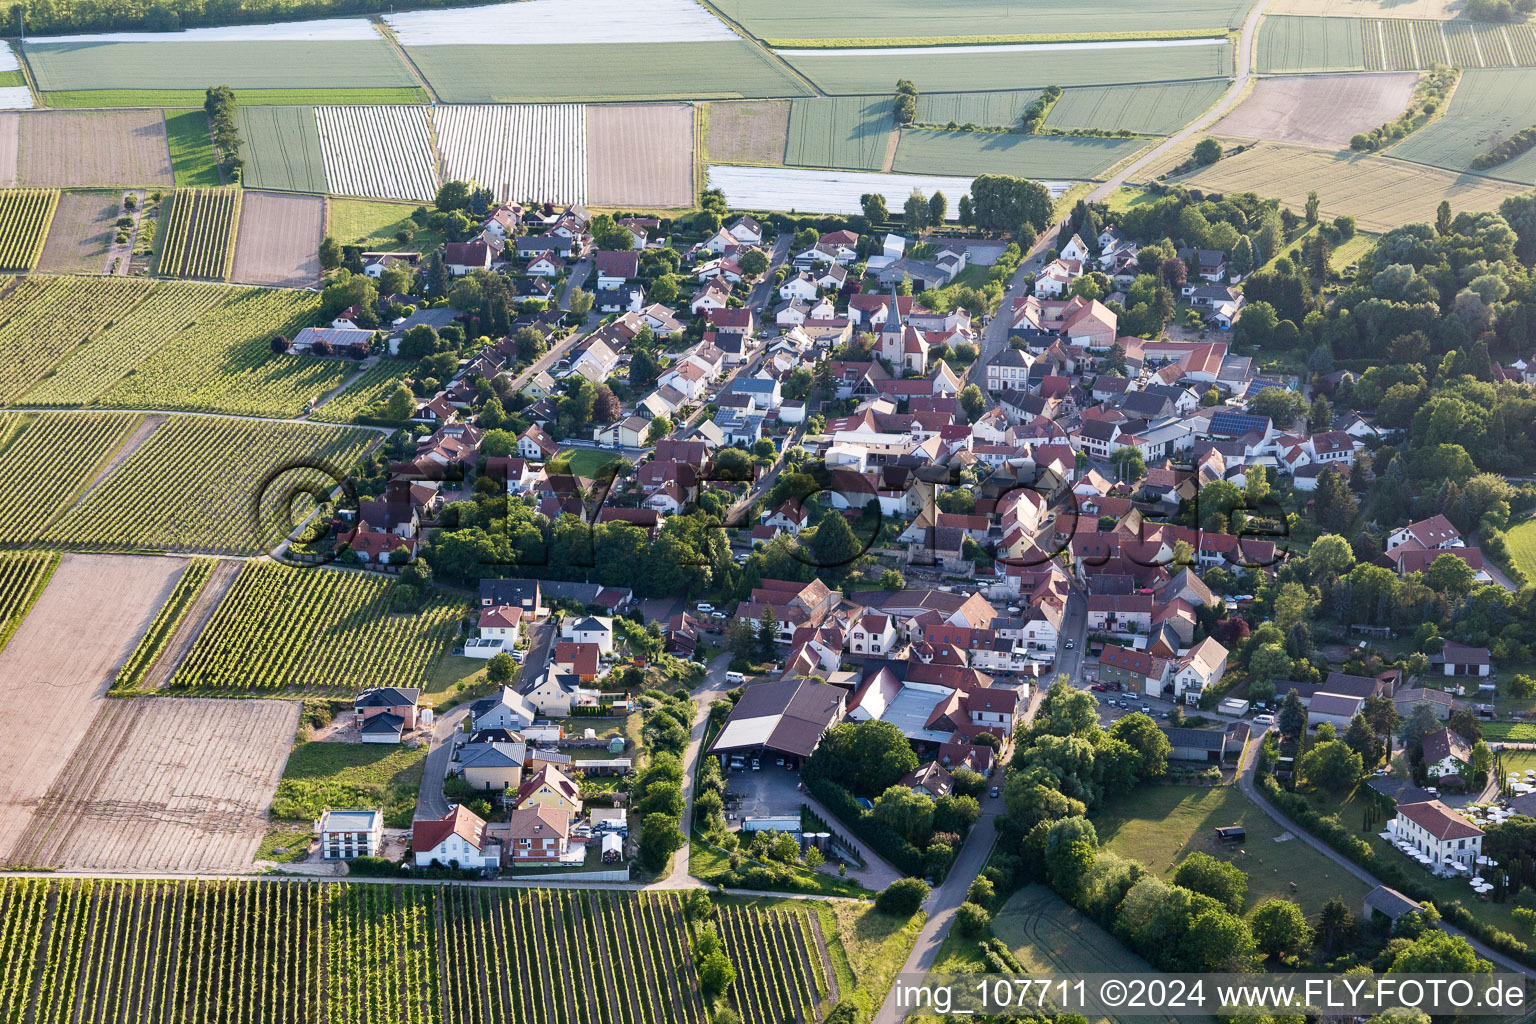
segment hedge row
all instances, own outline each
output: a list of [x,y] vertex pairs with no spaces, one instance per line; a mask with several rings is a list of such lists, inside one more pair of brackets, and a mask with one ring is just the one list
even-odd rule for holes
[[921,876],[924,868],[922,853],[918,848],[862,808],[847,788],[829,779],[802,776],[809,792],[824,805],[858,838],[868,844],[870,848],[908,875]]

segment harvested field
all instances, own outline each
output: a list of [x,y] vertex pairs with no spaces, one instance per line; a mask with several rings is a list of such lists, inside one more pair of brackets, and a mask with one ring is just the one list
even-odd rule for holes
[[405,87],[417,84],[388,41],[376,36],[371,40],[314,41],[298,40],[191,41],[174,38],[162,41],[29,41],[25,48],[39,91],[205,89],[211,81],[229,85],[233,90],[254,89]]
[[179,559],[65,554],[46,589],[0,656],[0,693],[6,701],[13,730],[0,779],[0,863],[15,863],[15,844],[104,702],[107,685],[173,587],[184,566]]
[[[949,218],[956,218],[959,197],[969,192],[974,176],[917,175],[791,168],[732,167],[712,164],[708,168],[708,186],[723,190],[730,207],[751,210],[770,210],[844,214],[858,214],[862,208],[860,198],[863,193],[876,192],[885,196],[888,204],[898,208],[915,187],[928,195],[936,190],[943,191],[949,201]],[[1054,197],[1061,195],[1069,187],[1063,181],[1044,181]]]
[[12,187],[18,183],[18,149],[21,114],[11,111],[0,111],[0,187]]
[[249,188],[321,193],[325,191],[324,169],[318,129],[313,109],[309,107],[239,107],[237,118],[241,134],[245,141],[241,152],[246,161],[242,173],[242,184]]
[[289,701],[164,698],[135,698],[104,702],[88,732],[9,855],[15,863],[85,870],[151,871],[172,873],[243,869],[250,864],[267,826],[266,814],[298,723],[300,705]]
[[658,104],[652,105],[588,106],[586,117],[587,147],[587,182],[589,202],[602,206],[656,208],[677,208],[693,206],[693,120],[691,108],[685,104]]
[[315,107],[328,191],[334,194],[424,201],[435,196],[438,184],[427,109],[398,106]]
[[[956,175],[994,173],[1033,178],[1088,179],[1149,144],[1145,138],[1106,138],[903,129],[893,168],[895,172]],[[905,197],[891,197],[899,205]]]
[[[1396,158],[1454,171],[1469,171],[1473,158],[1536,122],[1536,75],[1523,70],[1485,69],[1465,71],[1443,115],[1388,151]],[[1536,185],[1536,151],[1530,151],[1478,173],[1493,177]]]
[[1389,3],[1382,0],[1275,0],[1265,12],[1270,15],[1288,15],[1375,18],[1446,20],[1457,17],[1465,9],[1465,0],[1393,0]]
[[778,164],[784,160],[790,108],[789,102],[782,100],[720,101],[709,104],[708,115],[707,151],[710,160],[721,163]]
[[1346,148],[1353,134],[1365,132],[1390,121],[1402,113],[1411,97],[1418,75],[1411,73],[1319,75],[1261,79],[1241,104],[1211,129],[1212,134],[1249,139],[1256,139],[1333,149]]
[[67,274],[98,274],[105,273],[107,256],[116,232],[115,222],[120,212],[121,192],[84,191],[62,194],[37,267],[40,272]]
[[1195,81],[1126,86],[1068,88],[1052,107],[1045,123],[1051,129],[1096,129],[1108,131],[1129,131],[1144,135],[1170,135],[1196,118],[1218,100],[1230,83],[1225,79],[1205,79]]
[[244,195],[237,234],[232,280],[243,283],[290,287],[310,287],[318,281],[320,273],[317,252],[324,231],[325,201],[323,197],[247,191]]
[[1343,213],[1355,216],[1361,230],[1383,232],[1408,222],[1433,222],[1439,201],[1446,199],[1456,211],[1480,212],[1496,209],[1503,199],[1524,192],[1525,186],[1469,175],[1462,175],[1379,156],[1344,153],[1335,154],[1276,143],[1259,143],[1249,150],[1177,180],[1220,192],[1252,191],[1261,196],[1275,198],[1299,213],[1304,207],[1308,190],[1317,190],[1327,219]]
[[59,186],[172,185],[174,180],[163,116],[160,110],[127,110],[119,111],[33,111],[20,115],[18,179],[22,184]]
[[[435,108],[432,116],[444,179],[471,181],[491,190],[498,201],[546,201],[564,204],[587,202],[588,156],[588,129],[586,107],[576,104],[552,104],[544,105],[445,105]],[[626,149],[620,161],[635,159],[635,152]]]
[[886,154],[896,127],[891,95],[858,97],[841,96],[798,99],[791,102],[789,133],[783,161],[788,165],[878,171],[883,169]]

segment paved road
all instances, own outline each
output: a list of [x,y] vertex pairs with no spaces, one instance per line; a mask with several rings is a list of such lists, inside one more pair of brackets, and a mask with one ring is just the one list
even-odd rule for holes
[[[723,697],[733,687],[724,678],[731,659],[730,652],[722,652],[709,663],[704,682],[691,696],[696,703],[696,716],[683,760],[684,773],[682,791],[685,802],[682,824],[684,834],[691,834],[695,771],[702,752],[702,744],[707,727],[710,704]],[[679,889],[699,887],[704,884],[689,874],[689,847],[686,843],[675,854],[667,877],[648,887],[658,889]]]
[[[1278,824],[1295,835],[1300,840],[1369,886],[1374,887],[1384,883],[1290,819],[1266,799],[1258,790],[1254,781],[1256,774],[1256,754],[1269,727],[1254,732],[1239,766],[1238,784],[1243,793]],[[1536,971],[1521,964],[1491,948],[1472,936],[1442,920],[1438,925],[1447,932],[1465,939],[1480,956],[1493,962],[1498,968],[1536,978]]]
[[763,277],[753,286],[747,301],[747,306],[759,312],[759,320],[772,302],[773,294],[775,270],[786,262],[793,239],[792,234],[784,233],[776,236],[769,252],[769,267]]

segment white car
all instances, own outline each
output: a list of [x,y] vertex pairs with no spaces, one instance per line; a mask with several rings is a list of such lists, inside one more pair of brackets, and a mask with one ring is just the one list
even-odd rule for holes
[[714,607],[711,603],[700,602],[696,607],[700,613],[710,613],[714,611]]
[[1255,716],[1254,723],[1258,725],[1273,725],[1275,720],[1273,715],[1267,714],[1262,714]]

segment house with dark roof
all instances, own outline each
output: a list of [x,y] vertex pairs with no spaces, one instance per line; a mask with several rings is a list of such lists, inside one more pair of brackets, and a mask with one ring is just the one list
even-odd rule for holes
[[1220,764],[1225,754],[1228,734],[1225,729],[1202,729],[1163,727],[1171,748],[1169,757],[1176,760],[1201,761]]
[[746,687],[710,748],[710,753],[716,755],[747,754],[768,751],[798,760],[809,756],[823,735],[842,718],[846,705],[846,691],[839,687],[810,679],[790,679],[774,682],[757,683]]
[[1422,736],[1421,745],[1426,775],[1433,778],[1439,778],[1450,775],[1461,775],[1470,779],[1472,775],[1472,745],[1466,738],[1450,729],[1443,727]]
[[420,690],[416,688],[398,687],[380,687],[363,690],[354,700],[354,716],[356,725],[362,730],[373,717],[392,716],[400,721],[395,730],[395,740],[398,741],[400,730],[415,729],[417,722],[417,710]]

